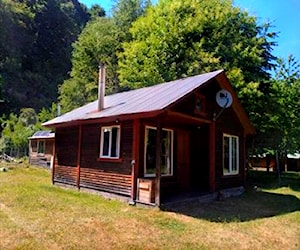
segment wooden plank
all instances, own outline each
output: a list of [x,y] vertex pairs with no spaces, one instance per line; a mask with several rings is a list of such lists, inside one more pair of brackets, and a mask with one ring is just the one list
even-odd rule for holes
[[139,202],[148,203],[148,204],[153,203],[155,199],[154,194],[154,189],[153,180],[147,179],[138,179],[138,183],[137,186],[138,192],[137,197]]
[[156,144],[156,169],[155,188],[155,204],[158,206],[160,206],[161,202],[160,197],[160,191],[161,173],[161,140],[162,128],[160,120],[158,120],[157,125]]
[[[245,175],[246,163],[246,135],[244,131],[242,139],[242,153],[240,154],[242,157],[242,159],[239,158],[239,164],[240,165],[241,161],[242,162],[241,167],[239,166],[239,171],[241,173],[243,185],[244,187],[246,184],[246,179]],[[238,146],[241,148],[241,145]]]
[[76,183],[76,167],[66,166],[62,166],[56,165],[55,168],[54,182],[61,182],[73,185],[77,184]]
[[111,192],[120,194],[124,194],[128,196],[131,194],[131,185],[132,187],[131,179],[131,175],[120,174],[116,173],[106,172],[103,171],[98,169],[86,168],[81,168],[81,186],[103,191]]
[[51,171],[51,175],[52,173],[51,178],[52,184],[54,184],[54,176],[55,172],[56,158],[56,144],[54,139],[52,151],[53,163]]

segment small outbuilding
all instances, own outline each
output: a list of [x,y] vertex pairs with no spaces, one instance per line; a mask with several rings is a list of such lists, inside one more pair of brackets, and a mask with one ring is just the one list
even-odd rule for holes
[[245,185],[246,142],[246,136],[256,133],[237,97],[224,71],[220,70],[143,88],[115,94],[104,97],[105,68],[100,67],[99,99],[45,123],[42,125],[55,128],[55,158],[52,170],[52,183],[60,183],[126,196],[130,201],[152,204],[158,206],[171,197],[186,193],[208,194],[230,188],[238,188]]
[[286,165],[287,165],[286,167],[287,171],[298,171],[299,173],[300,169],[300,153],[294,153],[292,154],[287,154],[287,160]]
[[35,165],[43,166],[46,167],[50,167],[51,165],[51,160],[53,155],[55,143],[55,134],[50,131],[36,131],[29,139],[29,163]]

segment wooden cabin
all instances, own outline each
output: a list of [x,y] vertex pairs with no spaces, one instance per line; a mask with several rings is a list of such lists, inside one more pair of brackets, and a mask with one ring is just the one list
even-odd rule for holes
[[292,153],[294,154],[289,154],[287,155],[286,170],[289,171],[295,171],[299,172],[300,170],[300,153]]
[[[104,80],[100,76],[99,100],[88,104],[45,123],[44,126],[55,128],[55,160],[52,172],[52,183],[61,183],[125,196],[132,201],[153,204],[158,206],[172,196],[190,192],[203,193],[220,191],[224,189],[244,186],[245,176],[245,141],[247,136],[255,132],[230,83],[223,70],[190,77],[153,86],[115,94],[104,97],[102,84]],[[219,106],[216,102],[216,94],[223,89],[232,95],[232,105],[226,108]]]
[[[262,154],[264,155],[257,155],[249,157],[250,161],[250,167],[256,170],[268,171],[267,170],[269,164],[269,171],[277,171],[276,157],[273,155]],[[282,159],[280,159],[280,167],[281,171],[300,171],[300,154],[298,153],[295,153],[291,154],[287,154],[286,158]]]
[[33,136],[29,138],[29,163],[35,165],[37,165],[46,167],[50,167],[51,165],[51,161],[53,154],[54,147],[55,141],[55,134],[50,131],[38,131],[33,134]]

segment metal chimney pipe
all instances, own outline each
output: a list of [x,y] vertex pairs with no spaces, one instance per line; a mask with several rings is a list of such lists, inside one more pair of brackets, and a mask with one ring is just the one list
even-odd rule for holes
[[101,63],[99,65],[98,82],[98,111],[100,111],[104,109],[104,105],[105,87],[106,69],[106,68],[105,64]]

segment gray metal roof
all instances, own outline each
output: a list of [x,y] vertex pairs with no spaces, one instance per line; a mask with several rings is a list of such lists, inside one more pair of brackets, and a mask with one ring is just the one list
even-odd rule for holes
[[29,139],[42,139],[53,138],[55,137],[55,133],[54,133],[50,131],[38,131],[34,133]]
[[104,99],[104,109],[100,111],[97,110],[98,105],[97,104],[98,100],[85,105],[56,118],[44,123],[43,126],[51,126],[57,124],[81,120],[95,119],[121,115],[142,113],[147,112],[162,110],[197,88],[223,72],[222,70],[194,76],[152,86],[106,96]]

